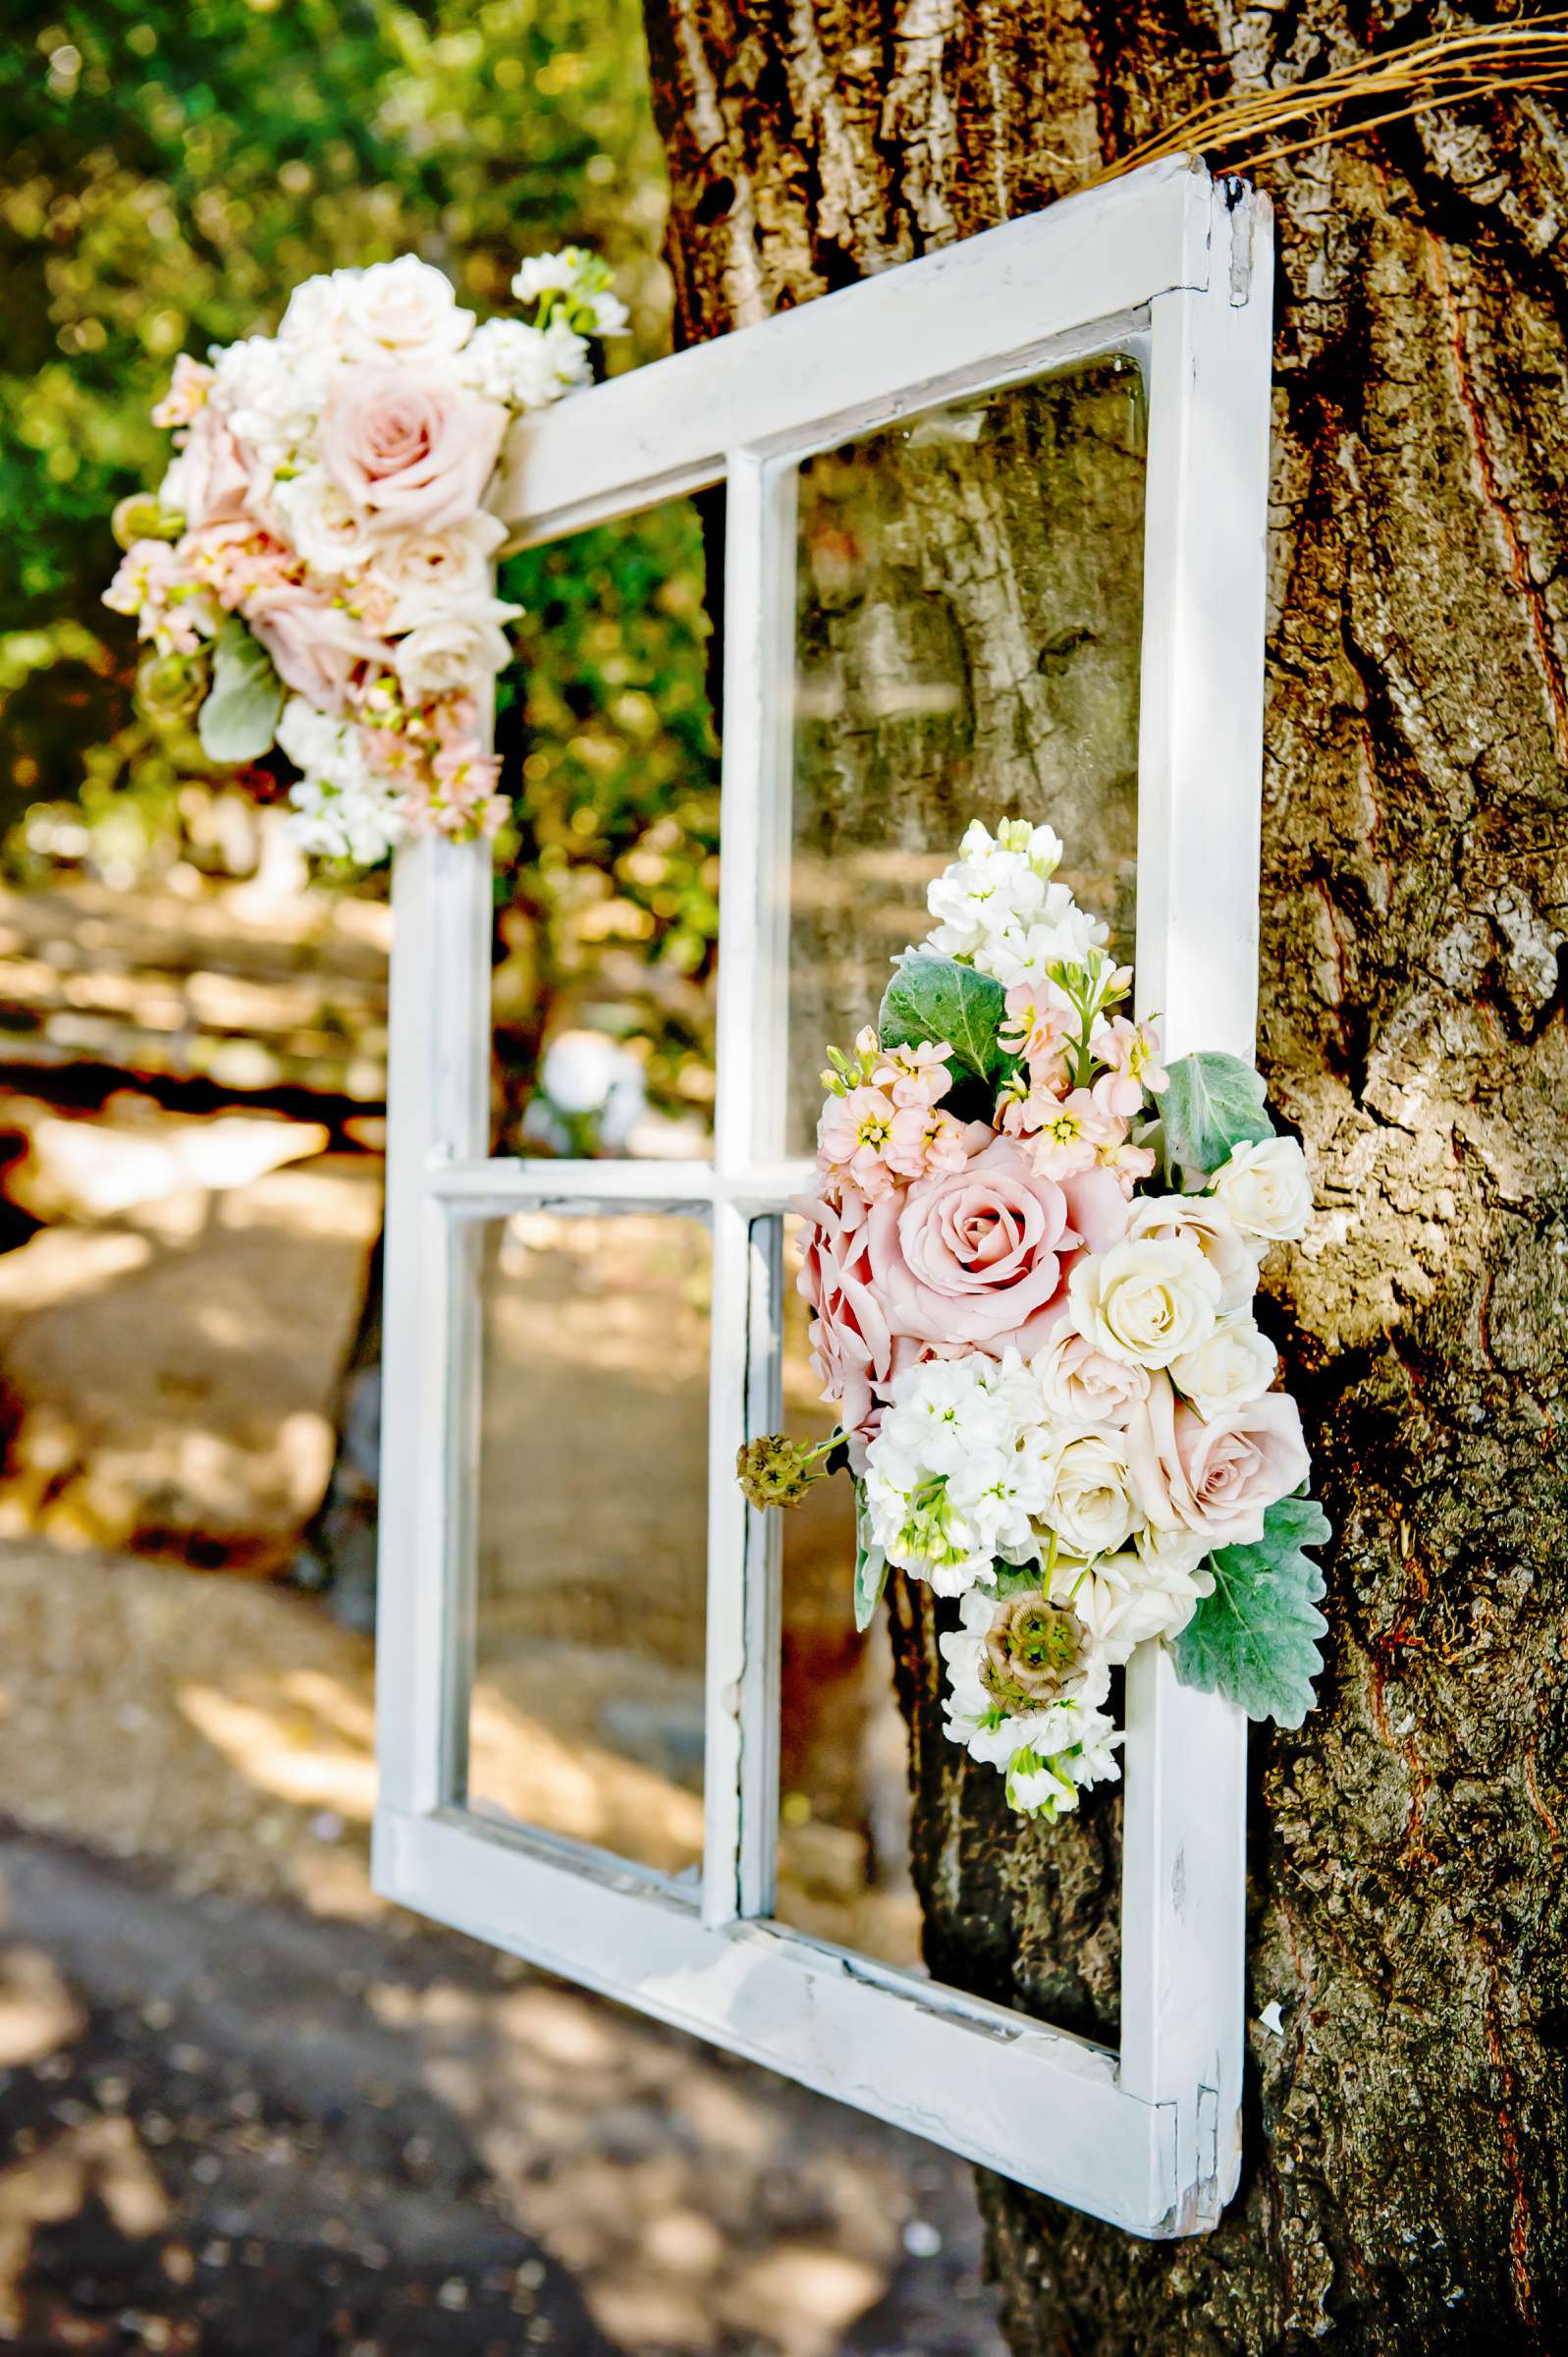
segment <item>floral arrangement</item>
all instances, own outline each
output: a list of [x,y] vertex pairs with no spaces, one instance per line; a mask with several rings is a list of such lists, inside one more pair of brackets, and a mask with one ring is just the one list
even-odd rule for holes
[[292,793],[295,833],[309,851],[369,865],[411,829],[462,838],[492,835],[505,811],[481,720],[481,697],[509,657],[505,625],[520,611],[496,598],[493,561],[507,531],[485,502],[511,421],[589,382],[589,336],[620,333],[627,318],[601,260],[573,248],[523,262],[512,287],[534,316],[475,322],[442,272],[414,257],[313,277],[295,290],[278,330],[212,350],[209,364],[182,356],[152,421],[173,430],[177,452],[154,497],[122,501],[114,522],[125,556],[104,602],[133,617],[149,648],[137,685],[151,710],[195,714],[202,747],[214,761],[254,763],[276,743],[301,774]]
[[1252,1314],[1262,1256],[1306,1228],[1312,1193],[1300,1145],[1272,1131],[1259,1076],[1236,1058],[1202,1052],[1164,1065],[1156,1027],[1122,1013],[1133,978],[1106,953],[1107,931],[1055,877],[1063,848],[1051,828],[1004,818],[994,835],[977,821],[928,897],[935,929],[897,961],[876,1025],[830,1059],[800,1288],[812,1308],[812,1359],[839,1424],[819,1448],[771,1435],[740,1452],[739,1478],[756,1506],[789,1506],[831,1471],[851,1471],[857,1505],[856,1618],[866,1626],[892,1566],[958,1603],[956,1625],[944,1634],[946,1732],[973,1758],[1003,1772],[1012,1807],[1054,1821],[1090,1785],[1118,1776],[1110,1674],[1145,1640],[1173,1642],[1178,1675],[1291,1727],[1312,1707],[1323,1579],[1303,1548],[1325,1540],[1295,1401],[1276,1386],[1276,1353]]

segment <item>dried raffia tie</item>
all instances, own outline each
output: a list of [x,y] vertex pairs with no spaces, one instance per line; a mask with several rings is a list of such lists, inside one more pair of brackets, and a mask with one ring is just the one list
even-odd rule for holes
[[[1208,101],[1093,174],[1086,186],[1107,182],[1162,157],[1188,152],[1247,151],[1235,157],[1230,169],[1249,171],[1327,142],[1342,141],[1408,117],[1491,96],[1568,85],[1568,11],[1505,25],[1445,30],[1376,57],[1332,70],[1310,82]],[[1375,115],[1327,121],[1349,106],[1392,100]],[[1309,126],[1300,137],[1282,139],[1275,136]],[[1274,141],[1253,150],[1250,141]]]

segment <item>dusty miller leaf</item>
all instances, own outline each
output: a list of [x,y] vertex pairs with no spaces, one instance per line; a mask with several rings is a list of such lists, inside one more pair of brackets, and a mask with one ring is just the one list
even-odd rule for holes
[[1158,1099],[1167,1169],[1200,1183],[1227,1161],[1235,1144],[1263,1140],[1274,1134],[1266,1110],[1266,1085],[1253,1068],[1236,1057],[1217,1052],[1199,1052],[1171,1063],[1167,1088]]
[[1327,1542],[1331,1529],[1322,1507],[1311,1498],[1289,1497],[1269,1507],[1260,1543],[1217,1550],[1209,1561],[1216,1577],[1215,1593],[1203,1600],[1174,1646],[1177,1673],[1186,1684],[1226,1695],[1256,1721],[1271,1718],[1282,1727],[1298,1727],[1316,1701],[1312,1682],[1323,1667],[1318,1641],[1328,1625],[1317,1606],[1325,1589],[1319,1566],[1301,1550]]
[[202,749],[215,761],[233,764],[256,759],[271,747],[286,692],[268,655],[238,616],[227,617],[215,643],[213,684],[200,711],[197,731]]
[[856,1629],[862,1632],[869,1626],[885,1588],[889,1570],[888,1558],[872,1538],[869,1511],[863,1483],[855,1481],[856,1558],[853,1604]]
[[994,1080],[1008,1060],[997,1039],[1005,1012],[1005,992],[997,980],[953,959],[922,953],[907,958],[897,968],[883,998],[878,1029],[884,1046],[946,1043],[953,1050],[952,1067],[955,1074],[966,1072],[988,1082]]

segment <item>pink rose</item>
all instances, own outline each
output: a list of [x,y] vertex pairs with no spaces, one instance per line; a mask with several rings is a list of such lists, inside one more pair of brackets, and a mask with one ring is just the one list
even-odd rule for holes
[[258,588],[245,599],[244,616],[286,685],[319,709],[336,714],[344,709],[350,683],[360,664],[378,656],[386,660],[387,648],[345,611],[303,584],[285,581]]
[[1060,1419],[1089,1427],[1124,1430],[1135,1408],[1148,1398],[1151,1377],[1146,1369],[1112,1357],[1099,1349],[1069,1322],[1064,1299],[1047,1314],[1053,1321],[1048,1340],[1032,1362],[1032,1371],[1051,1408]]
[[350,370],[327,411],[322,428],[322,459],[327,470],[373,532],[439,531],[463,525],[476,513],[499,453],[509,414],[501,405],[482,400],[440,371],[367,365]]
[[932,1346],[966,1345],[999,1355],[1010,1346],[1028,1354],[1039,1344],[1031,1329],[1061,1288],[1061,1253],[1078,1243],[1062,1187],[1033,1172],[1029,1158],[1010,1138],[994,1136],[984,1124],[973,1124],[969,1136],[987,1141],[957,1170],[941,1172],[873,1206],[868,1221],[868,1250],[873,1285],[892,1331]]
[[196,414],[165,484],[165,498],[183,513],[189,530],[248,516],[249,475],[243,456],[226,418],[211,407],[203,407]]
[[863,1196],[846,1189],[841,1207],[826,1199],[800,1203],[798,1209],[810,1223],[797,1288],[815,1312],[810,1330],[813,1366],[824,1386],[824,1396],[837,1403],[842,1428],[851,1436],[850,1453],[856,1473],[865,1470],[865,1449],[879,1427],[883,1394],[896,1372],[918,1354],[913,1344],[892,1336],[872,1275],[868,1233],[870,1210]]
[[1148,1520],[1157,1529],[1186,1529],[1204,1540],[1207,1549],[1257,1542],[1263,1535],[1266,1507],[1299,1488],[1311,1470],[1295,1401],[1278,1391],[1225,1409],[1207,1422],[1178,1398],[1163,1373],[1153,1375],[1148,1398],[1133,1409],[1126,1442],[1133,1484]]

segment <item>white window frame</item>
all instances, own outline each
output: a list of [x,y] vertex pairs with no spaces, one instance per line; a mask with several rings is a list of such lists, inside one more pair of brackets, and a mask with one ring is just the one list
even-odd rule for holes
[[[1181,160],[1161,163],[791,312],[602,384],[519,428],[508,458],[503,508],[519,547],[722,481],[727,485],[718,1107],[712,1165],[488,1160],[490,852],[429,840],[400,852],[395,880],[374,1877],[379,1892],[945,2145],[988,2167],[1147,2237],[1211,2228],[1237,2183],[1243,2044],[1245,1719],[1227,1702],[1178,1685],[1165,1648],[1143,1646],[1127,1672],[1119,2049],[1113,2050],[828,1946],[766,1919],[776,1829],[777,1534],[744,1506],[731,1469],[744,1430],[772,1428],[778,1348],[769,1268],[751,1222],[784,1210],[811,1171],[784,1160],[761,1075],[782,1062],[779,869],[788,841],[794,462],[934,404],[1108,353],[1133,351],[1146,374],[1149,417],[1141,680],[1136,977],[1142,1007],[1162,1012],[1167,1049],[1253,1052],[1256,982],[1271,252],[1265,200]],[[700,1891],[460,1806],[473,1646],[471,1527],[477,1480],[475,1247],[480,1220],[539,1207],[696,1210],[711,1225],[714,1291],[710,1435],[705,1860]]]

